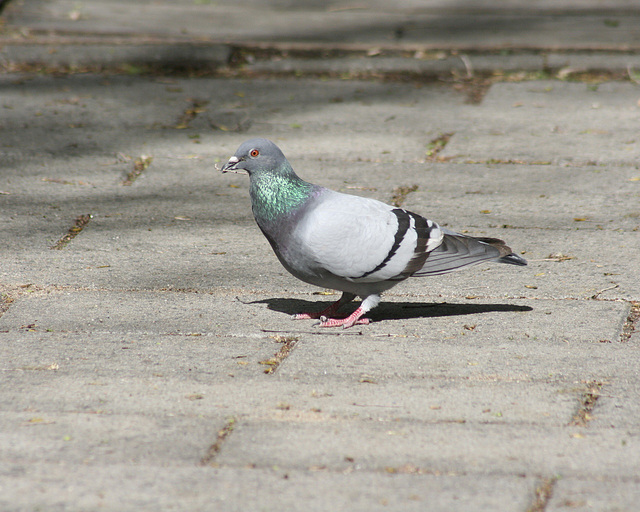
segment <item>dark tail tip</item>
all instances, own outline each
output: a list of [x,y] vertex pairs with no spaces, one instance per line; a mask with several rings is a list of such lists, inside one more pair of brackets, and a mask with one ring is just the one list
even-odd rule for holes
[[511,253],[496,260],[501,263],[517,265],[524,266],[528,265],[527,261],[523,258],[513,253]]

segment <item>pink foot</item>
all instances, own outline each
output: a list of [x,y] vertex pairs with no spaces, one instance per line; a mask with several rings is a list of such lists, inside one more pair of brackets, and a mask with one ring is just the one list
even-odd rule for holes
[[361,325],[366,325],[370,323],[370,318],[361,318],[364,313],[363,309],[358,307],[352,314],[347,317],[342,319],[334,318],[328,318],[324,316],[320,316],[320,323],[316,325],[320,327],[334,327],[341,326],[344,328],[348,328],[356,324]]

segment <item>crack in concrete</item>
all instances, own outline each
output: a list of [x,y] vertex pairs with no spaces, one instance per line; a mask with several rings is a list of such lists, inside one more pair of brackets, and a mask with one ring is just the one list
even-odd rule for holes
[[10,307],[10,306],[14,301],[14,299],[8,295],[4,293],[0,293],[0,318]]
[[446,160],[439,157],[438,158],[438,154],[444,149],[451,138],[456,132],[452,132],[448,133],[443,133],[434,139],[430,141],[427,147],[427,161],[437,161],[441,162]]
[[624,324],[620,337],[620,342],[628,342],[635,330],[636,330],[636,326],[640,320],[640,302],[632,302],[630,312]]
[[221,429],[218,432],[216,440],[208,449],[205,455],[199,460],[199,465],[204,466],[212,466],[225,441],[235,429],[236,423],[236,418],[231,416],[227,421],[226,425]]
[[533,503],[527,508],[527,512],[544,512],[551,498],[557,481],[557,477],[546,477],[548,478],[543,478],[535,490],[535,495]]
[[190,105],[185,110],[178,120],[174,128],[179,129],[184,129],[188,128],[190,123],[201,113],[206,111],[207,100],[195,99],[189,99]]
[[392,205],[397,207],[401,207],[404,202],[409,194],[418,190],[418,186],[419,185],[415,184],[411,186],[400,186],[395,188],[392,192],[392,197],[391,201]]
[[136,158],[134,162],[133,169],[128,173],[126,177],[122,182],[122,186],[131,186],[137,179],[150,165],[153,159],[153,157],[145,155],[141,155],[140,157]]
[[262,372],[266,374],[274,374],[278,368],[282,363],[290,354],[298,342],[299,338],[291,336],[284,337],[282,336],[272,336],[276,341],[283,344],[273,357],[259,362],[259,364],[268,366]]
[[474,77],[466,80],[460,79],[461,80],[453,85],[454,89],[460,91],[466,95],[465,104],[476,105],[481,104],[484,98],[493,84],[494,80],[480,76],[481,77]]
[[77,217],[75,221],[73,226],[69,229],[67,233],[60,238],[50,249],[55,250],[60,250],[67,246],[82,230],[86,227],[93,217],[92,214],[84,214]]
[[591,414],[601,394],[601,390],[605,383],[601,381],[592,381],[587,383],[587,389],[583,395],[578,409],[571,420],[568,425],[573,426],[586,427],[592,418]]

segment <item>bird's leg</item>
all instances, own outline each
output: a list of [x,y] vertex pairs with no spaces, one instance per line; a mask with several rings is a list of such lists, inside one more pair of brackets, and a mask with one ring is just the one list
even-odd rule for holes
[[333,315],[338,311],[340,307],[352,301],[356,296],[350,293],[344,292],[339,300],[335,302],[325,309],[320,312],[312,313],[302,313],[293,315],[293,319],[319,319],[322,317],[329,317]]
[[342,326],[343,328],[347,328],[357,324],[364,325],[371,323],[369,318],[363,318],[361,317],[380,303],[380,295],[368,295],[362,302],[360,306],[352,314],[347,317],[342,319],[322,317],[320,319],[319,327],[331,327]]

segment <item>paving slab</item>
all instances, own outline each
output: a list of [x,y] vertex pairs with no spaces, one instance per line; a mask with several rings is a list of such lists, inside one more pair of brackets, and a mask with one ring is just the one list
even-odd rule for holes
[[[546,66],[547,62],[544,55],[536,53],[527,53],[511,55],[453,55],[443,52],[426,52],[416,51],[412,57],[383,57],[375,55],[368,58],[360,56],[316,59],[318,58],[265,59],[254,58],[242,66],[242,71],[248,73],[262,73],[310,75],[367,76],[376,76],[405,74],[409,76],[434,77],[456,74],[463,77],[470,73],[481,73],[538,71]],[[633,66],[636,62],[635,58],[625,57],[618,60],[626,66]],[[591,70],[596,62],[580,61],[584,69],[588,64]],[[557,58],[558,63],[563,62]]]
[[[477,108],[468,110],[468,115],[475,120],[470,130],[459,131],[440,156],[454,160],[477,161],[506,161],[549,162],[567,165],[634,165],[638,158],[639,143],[635,134],[634,124],[639,110],[637,89],[634,84],[608,83],[597,85],[578,83],[538,81],[522,88],[509,83],[495,84]],[[606,144],[600,137],[604,135],[608,135]],[[508,146],[501,143],[508,140]],[[545,114],[554,111],[551,116]]]
[[32,412],[0,413],[0,425],[3,432],[2,439],[4,457],[16,464],[27,464],[34,461],[51,463],[62,462],[71,465],[82,465],[119,463],[157,465],[196,463],[206,452],[208,439],[215,439],[217,431],[224,426],[224,418],[168,416],[153,417],[130,413],[125,415],[83,414],[52,413],[45,417],[35,416]]
[[6,64],[16,66],[32,65],[74,70],[99,67],[123,70],[135,71],[141,67],[170,69],[179,72],[201,69],[214,70],[228,64],[231,53],[231,46],[222,44],[205,44],[185,41],[162,44],[128,44],[124,45],[117,41],[81,40],[49,40],[44,44],[13,44],[6,40],[0,47],[0,55]]
[[[210,157],[221,158],[236,149],[239,141],[253,134],[269,132],[275,140],[287,135],[297,143],[289,148],[290,155],[328,156],[333,143],[352,159],[372,160],[372,156],[389,155],[385,161],[423,158],[426,146],[444,127],[431,127],[421,110],[428,104],[439,110],[464,104],[464,96],[446,87],[434,87],[422,91],[414,86],[371,82],[295,80],[194,80],[135,77],[102,77],[94,75],[60,78],[15,75],[4,77],[3,118],[4,136],[1,149],[8,157],[41,154],[50,162],[52,155],[66,156],[108,155],[112,164],[117,153],[139,156],[141,150],[157,158],[205,154]],[[193,101],[205,102],[200,113],[186,125],[181,121],[186,111],[193,107]],[[368,127],[370,143],[358,146],[364,126]],[[28,129],[35,137],[23,141],[19,135]],[[389,130],[396,133],[394,145],[389,143]],[[140,101],[141,97],[155,97],[153,103]],[[309,144],[306,138],[316,136],[315,144]],[[53,130],[60,125],[71,130]],[[237,132],[247,134],[234,137]]]
[[[615,384],[607,388],[605,397],[594,412],[594,420],[593,425],[599,427],[619,428],[620,429],[635,432],[638,422],[638,418],[640,414],[640,410],[638,403],[635,399],[638,395],[638,383],[640,375],[640,371],[637,370],[637,366],[633,365],[634,367],[633,373],[626,378],[621,376],[621,379],[616,379]],[[630,348],[630,353],[634,354],[638,352],[637,344]]]
[[[631,511],[636,508],[640,489],[637,479],[631,478],[623,478],[613,481],[607,481],[587,479],[562,478],[554,485],[553,495],[549,501],[547,511],[564,511],[568,509],[578,511],[603,511],[610,510]],[[614,485],[616,489],[615,494],[609,491]]]
[[[219,430],[232,418],[241,421],[284,421],[320,423],[348,421],[420,421],[428,424],[465,422],[521,425],[525,429],[534,424],[564,426],[570,423],[586,388],[582,383],[565,381],[531,382],[524,391],[520,380],[502,381],[498,379],[448,379],[405,378],[401,381],[370,376],[348,369],[338,377],[331,375],[308,382],[264,374],[264,367],[252,362],[245,370],[235,368],[222,377],[214,378],[207,368],[196,365],[189,371],[158,369],[149,376],[132,376],[112,368],[110,372],[84,372],[64,366],[55,371],[25,369],[3,377],[3,384],[12,390],[3,396],[3,410],[9,415],[5,425],[11,426],[26,439],[40,437],[39,429],[20,428],[54,424],[58,415],[68,422],[71,416],[106,416],[111,418],[140,416],[140,421],[188,421],[192,417],[205,418]],[[206,453],[208,436],[202,441],[202,431],[196,429],[188,440],[195,445],[205,443],[200,458]],[[385,387],[385,395],[380,394],[381,384]],[[96,429],[97,443],[101,437]]]
[[[243,468],[165,468],[154,466],[113,465],[102,467],[66,468],[63,476],[58,465],[44,464],[21,467],[5,478],[10,494],[5,496],[6,510],[21,510],[45,505],[50,510],[149,510],[161,508],[165,510],[272,510],[297,511],[302,506],[305,510],[320,511],[343,509],[358,511],[383,511],[393,507],[411,511],[429,510],[448,512],[464,511],[474,507],[507,512],[525,507],[535,491],[535,479],[516,476],[500,477],[431,475],[358,472],[336,473],[320,471],[293,471],[280,468],[257,469]],[[37,486],[37,493],[33,492],[33,481],[43,482]],[[128,500],[122,496],[136,496]]]
[[[195,376],[214,381],[228,377],[259,376],[265,368],[257,363],[271,357],[280,348],[280,344],[268,333],[251,337],[225,337],[220,333],[204,333],[164,334],[117,331],[112,333],[83,331],[68,332],[38,331],[33,327],[25,327],[18,330],[4,331],[0,334],[2,341],[3,371],[8,372],[4,377],[14,379],[33,378],[40,370],[51,379],[53,375],[60,376],[83,375],[90,380],[105,377],[133,379],[140,378],[155,381],[160,377]],[[33,377],[24,377],[25,372]]]
[[[595,317],[601,320],[608,318],[617,325],[604,338],[584,324],[584,332],[574,323],[558,322],[562,330],[554,333],[551,321],[543,319],[547,312],[541,304],[530,313],[516,313],[518,319],[512,323],[501,320],[483,319],[482,315],[465,315],[461,318],[433,318],[429,320],[434,339],[430,342],[428,335],[423,335],[417,340],[379,337],[375,339],[351,339],[345,342],[362,349],[355,356],[342,350],[344,340],[319,337],[308,344],[302,343],[280,370],[283,374],[310,382],[328,375],[337,376],[349,371],[384,381],[401,376],[443,378],[455,376],[476,381],[518,381],[568,379],[575,381],[621,376],[626,374],[623,361],[627,358],[633,358],[634,351],[617,342],[619,329],[627,314],[623,312],[617,316],[602,312]],[[565,319],[571,318],[567,309]],[[629,370],[632,376],[636,370]]]
[[[565,47],[584,49],[603,47],[636,47],[640,40],[635,29],[639,15],[637,5],[629,1],[581,2],[576,6],[569,2],[537,2],[535,8],[524,2],[467,2],[457,2],[454,6],[446,2],[400,2],[391,9],[385,2],[370,2],[358,5],[336,2],[327,5],[314,2],[207,2],[187,4],[179,7],[169,1],[153,2],[127,2],[120,0],[103,0],[82,4],[69,0],[41,1],[10,3],[6,15],[11,26],[36,31],[51,31],[105,35],[149,35],[178,38],[201,37],[224,41],[299,42],[330,43],[427,45],[441,47],[540,47],[553,49]],[[246,23],[246,18],[260,12],[260,23]]]
[[[424,161],[430,141],[445,133],[456,133],[439,156],[465,161],[612,165],[633,162],[637,145],[632,127],[637,111],[637,93],[630,84],[602,84],[590,90],[588,85],[559,82],[533,82],[528,84],[496,84],[480,106],[464,105],[464,97],[444,87],[432,86],[417,89],[411,86],[339,81],[320,82],[291,80],[246,82],[217,80],[183,81],[167,84],[150,80],[114,77],[107,80],[86,77],[78,79],[80,89],[73,95],[65,91],[70,79],[29,81],[7,86],[3,149],[7,156],[44,151],[48,158],[65,147],[65,154],[94,152],[113,158],[117,152],[128,154],[143,150],[158,158],[203,153],[193,142],[210,143],[226,155],[236,143],[253,134],[271,132],[273,138],[287,141],[287,155],[294,160],[303,156],[315,158],[343,153],[343,161]],[[212,131],[217,119],[225,113],[247,118],[251,125],[244,135],[232,137],[233,133]],[[203,102],[211,102],[205,114],[190,122],[194,132],[174,129],[195,95]],[[31,138],[16,152],[18,133],[28,129],[36,134],[60,125],[81,128],[43,139]],[[161,95],[166,99],[160,105],[138,102],[138,94]],[[513,145],[509,155],[500,149],[500,143],[518,135],[524,138]],[[569,96],[578,97],[580,106],[575,114],[567,102]],[[578,124],[567,125],[568,113],[581,117]],[[130,137],[122,137],[122,128],[136,128]],[[17,105],[34,114],[25,122],[25,111],[15,110]],[[579,157],[571,150],[577,142],[581,144]],[[207,155],[223,158],[210,147]],[[135,83],[143,87],[142,92],[130,86]],[[180,145],[166,144],[176,138]],[[365,132],[369,142],[362,145]]]
[[[0,330],[11,332],[29,331],[145,333],[168,334],[207,334],[217,336],[268,336],[269,329],[279,329],[285,332],[307,331],[314,332],[311,321],[295,321],[290,318],[305,302],[284,297],[256,296],[254,301],[247,303],[224,294],[220,295],[193,293],[145,292],[75,291],[61,290],[17,299],[0,318]],[[542,341],[584,341],[617,340],[630,308],[625,302],[601,301],[552,301],[519,299],[496,302],[464,301],[457,304],[390,301],[371,314],[373,320],[381,320],[375,335],[415,336],[425,339],[440,339],[464,334],[462,326],[468,324],[478,325],[483,332],[480,337],[493,335],[502,340],[512,337],[521,340],[530,337]],[[478,333],[470,332],[467,337],[473,338]],[[423,330],[426,323],[430,330]]]
[[611,476],[621,477],[635,473],[636,457],[640,449],[636,436],[617,431],[578,432],[546,427],[541,429],[502,425],[434,424],[427,425],[411,422],[373,422],[365,424],[358,422],[325,423],[261,422],[240,425],[224,446],[217,459],[219,463],[251,464],[259,467],[288,466],[303,468],[326,467],[333,470],[345,471],[350,465],[349,459],[357,461],[363,469],[382,471],[388,467],[397,468],[409,464],[446,473],[465,474],[490,468],[492,472],[514,474],[556,474],[584,476],[601,471]]

